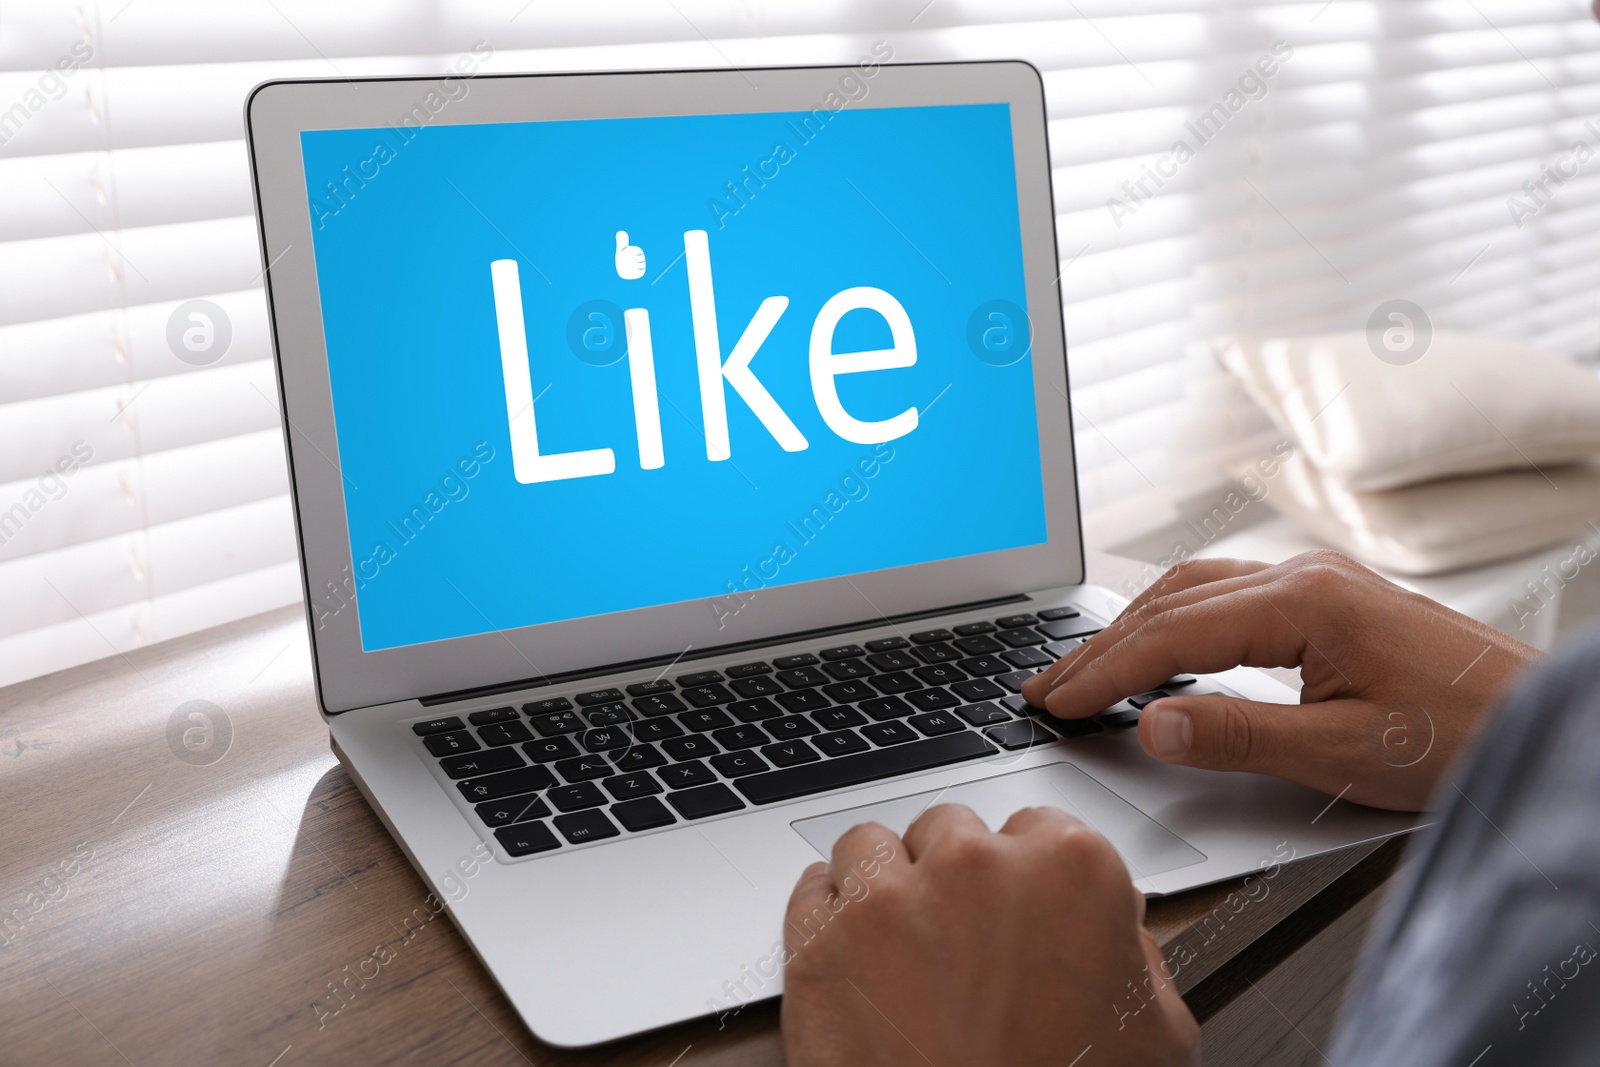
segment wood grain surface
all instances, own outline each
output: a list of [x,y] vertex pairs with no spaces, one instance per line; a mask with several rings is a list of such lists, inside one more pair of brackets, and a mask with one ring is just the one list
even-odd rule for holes
[[[525,1028],[445,915],[428,912],[427,890],[334,758],[315,706],[303,612],[292,607],[0,690],[0,1065],[237,1064],[285,1067],[295,1064],[757,1065],[782,1063],[775,1003],[753,1006],[726,1025],[705,1020],[586,1051],[559,1050],[541,1043]],[[1186,959],[1176,979],[1182,991],[1203,988],[1212,1012],[1259,1049],[1280,1036],[1269,1018],[1254,1030],[1239,992],[1300,950],[1296,941],[1264,954],[1230,987],[1228,965],[1275,930],[1303,930],[1302,942],[1314,942],[1360,902],[1388,873],[1395,849],[1364,846],[1281,867],[1266,893],[1240,907],[1236,884],[1211,887],[1152,902],[1147,920],[1170,959]],[[1307,1010],[1327,1014],[1349,960],[1315,952],[1325,988]],[[212,721],[211,744],[197,754],[180,741],[196,710]]]

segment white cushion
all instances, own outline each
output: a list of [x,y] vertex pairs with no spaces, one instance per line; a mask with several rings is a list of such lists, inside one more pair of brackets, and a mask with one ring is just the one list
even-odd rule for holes
[[1580,464],[1545,467],[1543,473],[1528,469],[1438,480],[1401,489],[1379,492],[1356,492],[1321,474],[1299,453],[1285,462],[1279,476],[1268,484],[1266,500],[1313,536],[1376,568],[1409,575],[1428,575],[1521,555],[1564,541],[1585,541],[1593,552],[1600,554],[1600,464]]
[[1213,344],[1214,351],[1285,433],[1297,441],[1317,468],[1355,490],[1388,489],[1452,475],[1571,462],[1600,453],[1600,377],[1565,359],[1517,341],[1439,329],[1421,358],[1404,366],[1383,362],[1370,349],[1364,331],[1252,341],[1227,337]]

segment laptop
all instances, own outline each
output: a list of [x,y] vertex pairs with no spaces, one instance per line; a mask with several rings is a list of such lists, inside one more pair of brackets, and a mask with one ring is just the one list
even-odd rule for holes
[[[779,995],[784,906],[796,877],[852,825],[872,818],[898,831],[934,802],[965,802],[994,827],[1023,805],[1057,805],[1107,834],[1145,894],[1167,894],[1411,828],[1414,817],[1359,808],[1280,780],[1165,766],[1143,755],[1133,730],[1147,693],[1081,722],[1056,722],[1023,702],[1020,683],[1114,618],[1124,601],[1085,583],[1043,92],[1038,71],[1022,62],[885,65],[872,55],[845,67],[267,82],[249,97],[247,123],[320,710],[339,759],[534,1034],[555,1046],[586,1046]],[[1293,703],[1297,695],[1258,671],[1242,669],[1168,684]]]

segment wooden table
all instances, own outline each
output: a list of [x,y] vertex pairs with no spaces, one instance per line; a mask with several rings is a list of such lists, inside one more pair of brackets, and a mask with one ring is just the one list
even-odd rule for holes
[[[749,1009],[725,1029],[707,1020],[580,1053],[550,1048],[529,1034],[448,920],[434,920],[405,939],[401,926],[428,892],[334,758],[314,702],[303,612],[293,607],[0,690],[0,1064],[138,1065],[379,1063],[749,1065],[782,1063],[775,1003]],[[1205,1026],[1207,1061],[1231,1065],[1318,1062],[1346,974],[1381,886],[1402,851],[1392,843],[1353,849],[1281,867],[1264,895],[1241,907],[1229,884],[1151,902],[1148,923],[1170,959],[1186,959],[1176,981]],[[358,976],[341,1001],[329,989],[352,973]],[[372,974],[379,945],[389,945],[388,961]],[[1098,581],[1114,584],[1102,557]]]

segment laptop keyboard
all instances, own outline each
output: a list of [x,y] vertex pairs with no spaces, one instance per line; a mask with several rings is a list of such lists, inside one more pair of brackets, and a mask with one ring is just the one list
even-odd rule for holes
[[[1055,661],[1101,626],[1073,608],[1060,607],[771,658],[539,700],[412,722],[417,739],[511,856],[519,857],[651,830],[1029,747],[1134,726],[1143,705],[1165,693],[1161,690],[1125,702],[1096,718],[1058,721],[1019,696],[1023,680]],[[1195,681],[1186,675],[1166,683],[1171,688]]]

